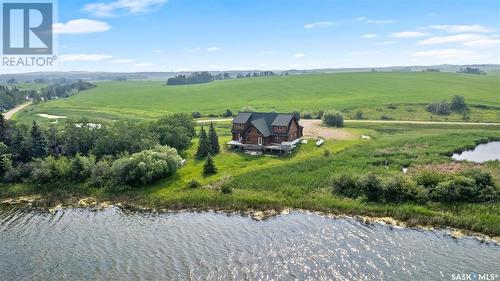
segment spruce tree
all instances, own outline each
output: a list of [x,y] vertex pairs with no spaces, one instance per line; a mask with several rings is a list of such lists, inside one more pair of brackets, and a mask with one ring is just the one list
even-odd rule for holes
[[214,161],[211,155],[209,153],[208,155],[203,168],[203,174],[206,175],[210,175],[215,174],[217,173],[217,169],[215,165]]
[[8,135],[8,125],[6,119],[5,119],[3,114],[0,113],[0,142],[7,143]]
[[30,133],[31,137],[31,149],[32,157],[35,158],[42,158],[46,156],[47,154],[47,139],[43,131],[42,130],[34,120],[33,123]]
[[197,159],[201,159],[207,156],[209,152],[209,145],[207,135],[203,127],[201,127],[200,132],[199,142],[197,151],[196,156]]
[[26,144],[25,137],[22,131],[18,129],[17,129],[12,140],[10,148],[13,157],[16,161],[20,161],[29,160],[30,156],[29,150]]
[[209,145],[209,153],[213,155],[214,155],[220,152],[220,147],[219,143],[218,136],[213,125],[213,122],[211,122],[209,129],[208,141]]

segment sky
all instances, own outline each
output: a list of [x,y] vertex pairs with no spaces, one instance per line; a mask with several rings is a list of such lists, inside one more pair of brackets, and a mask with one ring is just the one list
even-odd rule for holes
[[500,63],[500,1],[468,0],[430,0],[412,1],[376,0],[154,0],[58,0],[58,22],[54,26],[54,31],[58,34],[59,70],[114,71],[183,71],[206,70],[274,69],[303,69],[415,65]]

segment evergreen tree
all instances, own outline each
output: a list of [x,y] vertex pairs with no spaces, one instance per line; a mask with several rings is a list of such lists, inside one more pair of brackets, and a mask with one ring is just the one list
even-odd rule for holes
[[34,120],[33,123],[30,133],[31,137],[31,149],[32,157],[35,158],[42,158],[46,156],[47,154],[47,139],[43,131],[42,130]]
[[206,175],[210,175],[215,174],[217,173],[217,169],[215,165],[214,161],[211,155],[209,153],[208,155],[203,168],[203,174]]
[[4,115],[0,113],[0,142],[7,143],[8,135],[8,125],[5,118],[4,119]]
[[29,149],[26,143],[24,134],[21,130],[17,129],[12,140],[12,142],[10,148],[12,154],[14,159],[17,161],[24,161],[29,160],[30,156]]
[[209,147],[209,153],[213,155],[214,155],[220,152],[220,147],[219,143],[218,136],[213,125],[213,122],[211,122],[209,129],[208,141]]
[[196,156],[197,159],[201,159],[207,156],[209,152],[210,147],[209,146],[207,135],[203,127],[201,127],[200,132],[199,143],[197,151]]

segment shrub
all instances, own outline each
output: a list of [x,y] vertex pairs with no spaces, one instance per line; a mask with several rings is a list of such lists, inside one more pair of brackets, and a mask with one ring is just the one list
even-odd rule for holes
[[467,111],[468,107],[466,103],[465,102],[465,98],[462,96],[456,95],[452,97],[452,100],[450,106],[450,110],[457,112],[463,112]]
[[383,115],[379,118],[382,120],[393,120],[393,118],[391,116],[387,115]]
[[31,173],[33,169],[33,163],[24,163],[26,164],[21,164],[16,167],[14,167],[6,172],[5,177],[4,177],[6,181],[11,183],[18,182],[28,181],[30,178]]
[[371,201],[378,201],[383,194],[383,187],[381,179],[377,175],[373,174],[369,174],[359,179],[361,180],[358,181],[358,185],[360,189],[370,202]]
[[195,118],[201,118],[202,116],[203,115],[199,112],[192,112],[192,117]]
[[300,118],[301,116],[301,114],[299,110],[294,110],[290,113],[293,115],[297,118]]
[[433,114],[440,115],[449,115],[450,113],[450,104],[443,100],[442,102],[434,103],[432,103],[426,106],[426,110],[431,113]]
[[357,110],[354,116],[355,119],[360,120],[364,119],[364,112],[360,110]]
[[313,115],[312,112],[308,111],[303,111],[301,115],[302,115],[302,119],[313,119]]
[[82,182],[86,180],[90,175],[91,174],[91,170],[95,162],[95,158],[93,157],[86,157],[79,154],[78,154],[71,160],[70,167],[70,179],[76,182]]
[[227,109],[225,113],[223,113],[223,117],[231,117],[233,116],[233,112],[231,110]]
[[42,159],[35,159],[31,173],[30,177],[33,182],[41,184],[51,183],[58,182],[63,182],[69,178],[71,170],[70,161],[65,157],[55,158],[51,156]]
[[324,110],[321,110],[317,111],[314,115],[314,119],[322,119],[325,111]]
[[93,165],[90,172],[90,177],[88,183],[90,186],[102,188],[110,185],[111,184],[112,174],[111,166],[109,162],[102,160]]
[[421,203],[427,201],[428,197],[427,190],[421,186],[417,185],[412,179],[401,176],[397,176],[392,178],[385,182],[384,187],[383,198],[388,202],[400,202],[413,201]]
[[425,169],[417,173],[414,177],[414,179],[418,185],[421,185],[427,188],[433,188],[441,181],[442,181],[445,176],[445,175],[429,169]]
[[328,157],[331,155],[331,151],[327,149],[324,149],[323,152],[323,156]]
[[192,180],[188,182],[187,187],[190,188],[197,188],[201,186],[201,185],[197,180],[193,179]]
[[6,175],[5,174],[5,173],[13,168],[12,163],[11,155],[9,154],[2,154],[4,155],[0,155],[0,176]]
[[332,179],[332,183],[334,192],[336,192],[345,196],[355,198],[361,195],[362,195],[362,193],[357,183],[357,178],[350,174],[343,174],[341,175],[336,177]]
[[176,149],[166,146],[157,146],[153,149],[144,151],[123,157],[114,161],[111,168],[114,182],[119,185],[124,185],[135,186],[148,184],[154,181],[171,175],[175,173],[178,167],[180,167],[182,159],[178,154]]
[[329,111],[325,112],[322,118],[324,124],[328,126],[343,127],[344,127],[344,118],[342,113],[338,111]]

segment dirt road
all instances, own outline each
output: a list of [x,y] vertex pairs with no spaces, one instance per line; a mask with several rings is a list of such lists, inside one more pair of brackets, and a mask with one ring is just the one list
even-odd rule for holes
[[32,103],[33,102],[29,101],[14,108],[8,111],[4,114],[4,118],[8,120],[12,118],[14,114],[15,114],[20,111],[31,105]]

